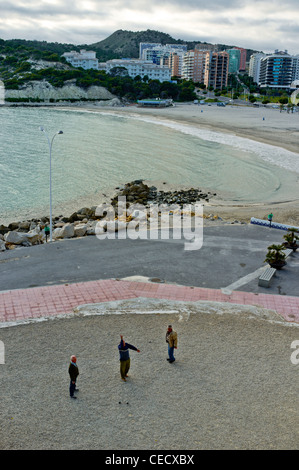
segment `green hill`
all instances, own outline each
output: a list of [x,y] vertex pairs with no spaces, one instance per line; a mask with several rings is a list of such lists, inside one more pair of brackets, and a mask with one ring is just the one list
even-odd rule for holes
[[139,58],[139,44],[143,42],[165,44],[186,44],[190,50],[196,45],[200,43],[200,41],[193,41],[195,42],[180,40],[181,39],[176,40],[168,34],[153,30],[149,30],[137,32],[118,30],[107,38],[99,42],[90,45],[90,47],[96,51],[99,56],[102,54],[113,54],[117,58],[125,57],[128,58]]

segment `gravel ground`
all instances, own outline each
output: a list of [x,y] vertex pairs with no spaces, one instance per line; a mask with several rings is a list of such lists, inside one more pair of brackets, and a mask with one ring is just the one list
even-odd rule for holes
[[[277,321],[277,317],[270,312],[247,307],[197,302],[193,306],[189,304],[154,301],[147,299],[144,304],[128,301],[121,304],[111,303],[103,316],[103,304],[95,315],[96,307],[79,309],[74,317],[0,328],[0,339],[5,343],[5,365],[0,365],[1,377],[1,388],[0,449],[56,449],[154,450],[239,449],[298,449],[298,366],[291,363],[291,342],[299,338],[299,328]],[[120,380],[118,346],[120,333],[130,343],[141,349],[141,353],[131,351],[131,365],[130,376],[126,383]],[[77,400],[70,400],[68,368],[70,354],[77,354],[80,375],[77,384],[79,390]],[[174,365],[167,362],[166,329],[170,322],[178,333],[179,342]],[[138,315],[132,312],[146,306],[146,314]],[[113,311],[124,314],[112,315]]]

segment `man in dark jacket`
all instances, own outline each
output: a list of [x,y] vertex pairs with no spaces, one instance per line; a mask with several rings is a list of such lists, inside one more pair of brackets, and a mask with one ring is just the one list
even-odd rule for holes
[[70,388],[69,386],[70,396],[70,397],[74,399],[78,398],[74,396],[74,392],[80,390],[76,389],[76,380],[79,374],[79,368],[78,370],[77,360],[76,356],[72,355],[71,358],[71,360],[68,371],[70,376]]
[[120,369],[121,379],[126,382],[126,377],[128,377],[128,372],[130,368],[130,362],[129,349],[134,350],[138,352],[140,352],[141,351],[134,346],[130,344],[125,342],[122,335],[121,336],[121,340],[118,346],[120,357]]

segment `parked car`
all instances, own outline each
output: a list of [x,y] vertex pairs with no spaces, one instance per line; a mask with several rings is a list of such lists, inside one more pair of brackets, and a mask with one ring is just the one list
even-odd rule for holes
[[221,102],[217,103],[217,106],[221,107],[225,107],[226,106],[225,103]]

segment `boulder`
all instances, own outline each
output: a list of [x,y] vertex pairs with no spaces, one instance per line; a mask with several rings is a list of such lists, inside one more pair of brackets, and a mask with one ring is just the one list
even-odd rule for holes
[[124,222],[115,220],[113,221],[107,221],[106,231],[111,233],[112,232],[117,232],[121,230],[125,230],[127,226],[128,225]]
[[15,245],[20,245],[24,242],[27,241],[27,234],[22,232],[10,231],[4,235],[4,238],[7,243]]
[[6,250],[5,242],[4,241],[0,239],[0,252],[2,252]]
[[10,231],[13,231],[18,229],[19,227],[19,222],[13,222],[9,224],[8,227]]
[[2,224],[0,226],[0,234],[3,235],[9,232],[10,230],[9,228]]
[[30,227],[30,222],[28,221],[22,221],[24,222],[20,222],[19,225],[19,230],[24,231],[28,231]]
[[26,234],[27,241],[32,245],[38,244],[42,241],[43,235],[42,237],[42,232],[36,227],[37,228],[31,231]]
[[75,233],[74,226],[73,224],[68,223],[66,224],[60,228],[56,228],[53,232],[53,238],[57,239],[60,238],[70,238],[74,237]]
[[147,213],[144,211],[138,210],[134,210],[132,214],[131,215],[132,218],[135,219],[142,221],[147,220]]
[[74,230],[74,235],[77,237],[82,237],[86,234],[88,226],[86,225],[88,224],[77,224],[79,225],[75,225]]

